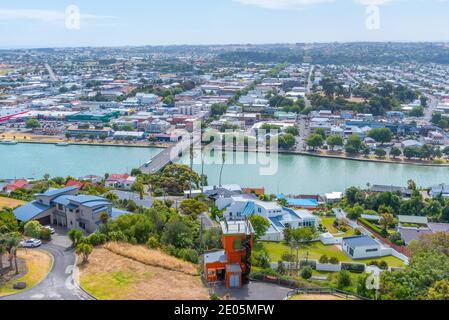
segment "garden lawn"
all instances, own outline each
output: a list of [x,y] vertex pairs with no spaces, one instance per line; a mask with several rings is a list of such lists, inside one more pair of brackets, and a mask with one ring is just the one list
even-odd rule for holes
[[336,219],[335,217],[331,217],[329,218],[321,218],[321,223],[328,231],[330,233],[334,235],[337,235],[337,233],[339,237],[345,237],[354,235],[354,229],[348,227],[349,229],[346,233],[342,234],[338,234],[341,232],[338,229],[333,226],[333,224]]
[[13,209],[26,203],[23,201],[18,200],[10,198],[0,197],[0,209],[3,208],[9,208]]
[[[26,264],[26,274],[21,277],[17,279],[12,279],[0,287],[0,297],[3,296],[19,293],[30,289],[40,283],[47,275],[50,271],[52,264],[52,257],[46,252],[40,250],[32,249],[19,249],[17,255],[18,253],[18,258],[24,260]],[[18,282],[24,282],[28,285],[25,289],[21,290],[17,290],[13,289],[13,285]]]
[[[387,262],[389,266],[398,267],[404,266],[403,262],[395,257],[389,256],[375,259],[359,260],[353,260],[350,258],[336,246],[326,246],[318,241],[316,242],[300,244],[300,249],[299,251],[300,259],[304,259],[306,258],[314,260],[319,260],[321,256],[326,255],[330,258],[333,257],[337,258],[341,262],[363,263],[367,264],[372,261],[381,261],[383,260]],[[284,253],[290,253],[290,247],[284,243],[270,242],[262,242],[263,247],[267,250],[272,262],[278,262]],[[296,250],[293,248],[293,254],[296,255]]]

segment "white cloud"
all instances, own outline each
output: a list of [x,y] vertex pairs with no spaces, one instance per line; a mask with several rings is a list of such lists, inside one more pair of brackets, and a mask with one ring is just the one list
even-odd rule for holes
[[[0,20],[20,20],[18,19],[33,20],[43,22],[49,22],[60,21],[66,19],[66,15],[65,11],[42,10],[34,9],[8,9],[0,8]],[[110,19],[117,19],[113,16],[105,16],[90,14],[80,14],[81,19],[91,20]]]
[[356,2],[361,4],[364,5],[375,5],[379,6],[380,5],[384,5],[392,2],[396,0],[355,0]]
[[264,8],[271,9],[299,9],[309,5],[324,3],[334,2],[336,0],[234,0],[232,1],[247,5],[252,5]]

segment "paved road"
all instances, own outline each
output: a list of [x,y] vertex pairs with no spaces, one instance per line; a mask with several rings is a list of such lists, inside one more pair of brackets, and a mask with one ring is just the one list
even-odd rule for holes
[[200,215],[198,219],[201,221],[205,230],[208,230],[214,227],[215,225],[213,221],[209,216],[207,213],[204,213]]
[[52,242],[41,246],[39,249],[44,250],[51,254],[53,256],[54,260],[53,268],[45,279],[39,284],[30,290],[14,295],[2,298],[0,300],[84,300],[89,300],[93,299],[73,283],[72,273],[75,260],[75,255],[74,250],[67,246],[68,241],[61,235],[56,234]]
[[212,289],[214,293],[221,297],[225,296],[226,294],[230,294],[231,300],[253,300],[272,301],[276,301],[283,300],[288,294],[293,289],[274,284],[259,282],[251,282],[240,289],[228,289],[221,284]]

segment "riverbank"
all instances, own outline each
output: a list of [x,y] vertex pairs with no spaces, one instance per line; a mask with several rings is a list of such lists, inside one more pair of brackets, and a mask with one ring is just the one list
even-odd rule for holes
[[85,141],[69,140],[61,137],[40,135],[29,134],[19,133],[13,132],[15,133],[3,133],[0,135],[1,139],[8,140],[14,140],[20,143],[39,144],[47,144],[68,143],[71,145],[78,145],[118,147],[124,147],[147,148],[159,148],[164,149],[170,146],[167,144],[158,143],[138,142],[130,142],[108,141],[100,141],[96,140],[92,141]]
[[[372,155],[368,157],[360,155],[361,156],[349,156],[345,153],[326,151],[308,151],[286,150],[277,150],[276,153],[280,154],[305,156],[321,158],[326,158],[344,160],[363,162],[380,163],[388,164],[409,165],[417,166],[438,167],[449,167],[449,162],[441,163],[433,163],[429,161],[426,161],[414,159],[408,159],[404,157],[398,157],[395,159],[388,158],[380,159]],[[230,152],[258,152],[258,150],[254,148],[241,148],[225,147],[225,151]],[[201,148],[197,147],[194,149],[198,150]]]

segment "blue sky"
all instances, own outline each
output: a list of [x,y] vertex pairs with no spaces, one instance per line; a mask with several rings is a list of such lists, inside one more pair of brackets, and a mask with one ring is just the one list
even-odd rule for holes
[[[42,47],[146,45],[175,44],[281,43],[290,42],[372,41],[449,41],[449,1],[445,0],[145,0],[110,1],[104,0],[39,0],[27,0],[13,1],[0,0],[0,47]],[[80,11],[80,29],[67,29],[65,9],[70,5],[76,5]],[[377,7],[379,11],[379,29],[369,30],[366,26],[368,5]]]

